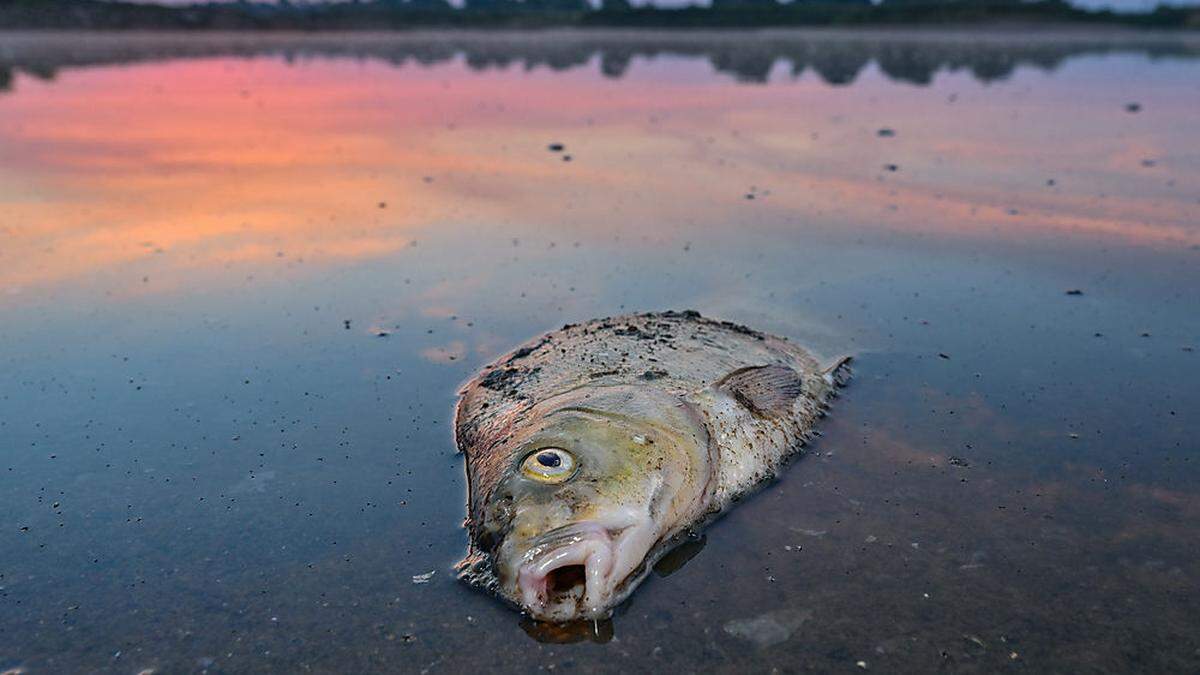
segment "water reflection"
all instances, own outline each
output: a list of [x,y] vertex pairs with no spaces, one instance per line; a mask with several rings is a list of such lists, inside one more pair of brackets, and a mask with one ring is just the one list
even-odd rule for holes
[[534,620],[524,616],[520,622],[521,629],[531,638],[539,643],[550,644],[569,644],[587,641],[599,644],[609,643],[613,638],[613,620],[607,619],[598,621],[584,620],[561,624],[550,623]]
[[707,542],[706,535],[700,534],[691,537],[677,545],[655,564],[653,569],[656,574],[662,577],[669,576],[679,570],[703,550]]
[[1074,32],[982,36],[945,30],[937,32],[878,31],[874,32],[766,31],[749,38],[740,33],[550,32],[531,40],[520,34],[422,34],[313,36],[300,38],[287,35],[160,37],[143,35],[70,37],[71,50],[55,48],[56,37],[4,36],[5,50],[0,55],[0,90],[10,89],[15,71],[49,81],[62,68],[133,63],[171,58],[230,56],[244,57],[279,56],[290,62],[322,56],[376,60],[398,66],[409,64],[431,65],[462,59],[471,70],[547,68],[558,72],[596,64],[605,77],[621,79],[635,60],[669,56],[705,59],[715,71],[746,83],[765,83],[779,69],[795,79],[811,69],[825,83],[837,86],[851,85],[872,62],[892,81],[927,87],[938,73],[964,71],[983,83],[1007,80],[1019,66],[1053,71],[1072,58],[1120,53],[1162,58],[1196,59],[1200,54],[1200,40],[1186,33],[1149,37],[1117,32],[1094,34]]
[[[322,36],[2,36],[11,90],[0,99],[0,668],[44,672],[295,672],[611,670],[854,671],[861,660],[874,672],[1195,670],[1200,462],[1196,462],[1200,255],[1197,60],[1178,50],[1185,39],[1073,35],[1040,42],[984,35],[916,41],[901,34],[606,37],[582,57],[571,50],[597,36]],[[545,627],[454,581],[451,567],[464,550],[462,466],[447,428],[457,385],[498,354],[544,329],[616,312],[689,307],[789,336],[827,354],[854,352],[859,368],[810,451],[771,485],[667,557],[611,624]],[[1005,82],[974,77],[1036,61],[1058,69],[1017,66]],[[807,64],[794,79],[782,48]],[[713,70],[763,81],[750,87]]]
[[[1183,38],[1144,44],[1132,38],[1065,38],[1060,41],[893,37],[852,34],[740,36],[443,36],[141,36],[80,38],[8,36],[2,58],[19,72],[17,90],[0,100],[0,195],[6,210],[0,284],[9,300],[21,290],[106,274],[116,297],[168,292],[193,284],[246,282],[265,264],[296,276],[315,265],[421,253],[420,240],[468,226],[506,242],[553,226],[570,246],[654,234],[642,247],[684,248],[691,228],[720,228],[728,222],[803,223],[809,230],[860,228],[982,236],[1078,231],[1171,246],[1200,244],[1200,232],[1189,211],[1200,168],[1181,140],[1196,96],[1183,86],[1187,68],[1132,87],[1149,108],[1128,113],[1126,93],[1088,90],[1087,78],[1105,62],[1084,59],[1080,77],[1046,81],[1033,95],[1005,99],[958,74],[921,89],[893,83],[893,77],[924,81],[940,67],[989,73],[987,63],[1052,63],[1091,51],[1189,54]],[[823,73],[746,88],[714,76],[708,66],[765,76],[782,53]],[[599,56],[600,62],[639,63],[616,82],[587,69],[529,71],[536,63],[565,68]],[[452,340],[426,348],[425,358],[446,364],[487,346]],[[848,81],[874,58],[880,66],[851,88],[829,85]],[[474,275],[444,283],[482,288],[489,281]],[[429,312],[455,313],[431,296]],[[566,143],[565,153],[546,151],[552,143]],[[1116,64],[1142,59],[1122,52]],[[135,66],[71,69],[108,63]],[[376,316],[381,331],[392,316]]]

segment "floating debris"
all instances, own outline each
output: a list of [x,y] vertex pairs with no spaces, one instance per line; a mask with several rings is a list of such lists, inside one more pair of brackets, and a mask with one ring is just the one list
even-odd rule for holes
[[1084,294],[1083,290],[1075,288],[1076,289],[1070,289],[1064,292],[1067,296],[1081,296]]
[[428,584],[436,573],[436,569],[429,572],[412,576],[412,584]]

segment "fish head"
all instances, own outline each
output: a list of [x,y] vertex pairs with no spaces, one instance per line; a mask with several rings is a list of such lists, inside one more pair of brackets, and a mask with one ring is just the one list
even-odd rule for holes
[[703,504],[711,473],[707,432],[677,401],[658,400],[654,392],[605,392],[553,403],[525,432],[515,435],[507,449],[508,466],[483,509],[476,533],[481,549],[490,549],[500,592],[535,618],[550,621],[603,618],[634,589],[670,537],[694,521]]

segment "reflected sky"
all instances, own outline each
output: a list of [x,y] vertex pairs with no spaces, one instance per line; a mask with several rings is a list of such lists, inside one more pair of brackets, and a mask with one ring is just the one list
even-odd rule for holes
[[[613,215],[678,243],[686,227],[712,228],[747,217],[970,236],[1075,232],[1174,246],[1200,243],[1193,211],[1200,188],[1200,159],[1187,141],[1198,100],[1192,61],[1166,62],[1154,68],[1155,77],[1118,88],[1096,87],[1097,78],[1143,69],[1146,57],[1134,54],[1089,59],[1052,78],[1034,70],[1002,92],[994,92],[961,73],[946,73],[919,90],[896,85],[883,66],[868,61],[854,88],[834,88],[824,78],[773,68],[773,86],[738,86],[712,75],[711,59],[668,53],[636,60],[618,83],[589,68],[556,72],[510,66],[474,73],[467,55],[426,67],[337,58],[321,61],[216,57],[180,62],[65,70],[50,82],[19,73],[0,111],[7,245],[0,281],[8,290],[70,280],[165,255],[172,262],[165,283],[276,258],[297,262],[378,257],[404,249],[423,233],[449,224],[488,228],[560,227],[575,237],[602,238],[614,231]],[[567,142],[571,162],[545,150],[549,142]],[[1125,107],[1142,100],[1154,101],[1135,114]]]
[[[135,36],[119,40],[5,36],[0,107],[0,504],[0,671],[188,671],[530,668],[635,669],[662,661],[701,670],[851,669],[859,659],[883,671],[1010,667],[1070,671],[1112,667],[1186,671],[1195,665],[1197,467],[1193,410],[1200,409],[1200,219],[1200,62],[1176,39],[1080,34],[1037,42],[1002,35],[730,34],[649,38],[546,35],[455,37]],[[855,353],[858,372],[813,451],[771,488],[732,511],[672,575],[650,579],[598,638],[524,626],[515,613],[453,581],[450,566],[464,548],[462,467],[448,424],[456,385],[509,346],[566,322],[626,311],[689,307],[787,335],[828,356]],[[753,620],[803,626],[769,645],[738,628]]]

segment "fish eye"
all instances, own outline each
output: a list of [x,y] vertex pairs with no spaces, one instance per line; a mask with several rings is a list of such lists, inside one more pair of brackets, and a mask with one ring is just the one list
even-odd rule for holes
[[536,450],[526,456],[522,463],[522,473],[527,477],[541,482],[552,483],[562,482],[570,478],[575,473],[576,461],[572,454],[562,448],[552,447],[545,447]]

